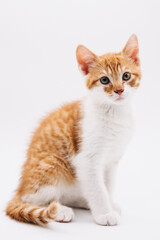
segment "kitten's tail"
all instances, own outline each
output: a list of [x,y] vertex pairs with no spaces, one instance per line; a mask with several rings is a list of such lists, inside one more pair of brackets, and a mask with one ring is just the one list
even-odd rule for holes
[[12,218],[13,219],[23,222],[34,223],[34,224],[43,225],[47,224],[50,220],[54,220],[56,217],[57,210],[58,206],[58,203],[54,202],[53,202],[47,207],[41,207],[35,206],[31,204],[22,202],[20,197],[19,196],[15,196],[9,203],[6,209],[6,214]]

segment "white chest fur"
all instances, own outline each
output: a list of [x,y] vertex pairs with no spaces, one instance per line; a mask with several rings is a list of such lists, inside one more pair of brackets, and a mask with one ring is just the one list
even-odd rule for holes
[[[21,199],[25,202],[33,202],[31,203],[42,205],[54,200],[60,201],[61,203],[69,206],[88,207],[88,197],[90,200],[90,189],[96,189],[96,196],[93,196],[93,206],[97,195],[101,195],[106,190],[104,189],[101,190],[101,186],[97,185],[99,181],[99,177],[97,178],[97,174],[99,175],[104,165],[106,166],[115,161],[119,160],[123,153],[131,135],[132,131],[132,119],[130,109],[127,105],[125,106],[108,106],[104,105],[100,106],[93,104],[89,99],[85,99],[82,106],[84,114],[84,117],[81,123],[82,125],[82,144],[80,153],[71,159],[72,163],[74,166],[77,173],[77,180],[74,185],[70,186],[66,186],[65,184],[60,184],[56,187],[52,186],[47,186],[41,187],[37,193],[24,195]],[[102,195],[99,199],[103,199]],[[87,184],[88,186],[86,190]]]
[[84,112],[84,118],[82,122],[82,152],[90,158],[95,155],[98,155],[106,164],[113,160],[118,160],[122,155],[129,141],[133,131],[133,124],[131,110],[129,104],[117,105],[99,105],[93,104],[90,99],[85,99],[83,104]]

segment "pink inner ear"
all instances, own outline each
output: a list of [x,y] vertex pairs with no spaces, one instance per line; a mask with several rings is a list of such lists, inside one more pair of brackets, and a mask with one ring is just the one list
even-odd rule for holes
[[84,64],[85,65],[81,65],[81,69],[84,74],[87,75],[89,71],[88,70],[88,66]]
[[134,63],[139,64],[139,59],[138,55],[139,51],[138,44],[138,40],[136,36],[136,35],[133,34],[129,39],[123,51],[124,51],[124,52],[128,57],[134,61]]
[[77,49],[76,56],[77,54],[77,60],[80,67],[82,71],[85,75],[88,74],[90,65],[94,62],[95,58],[94,54],[87,49],[87,48],[83,46],[79,46]]
[[77,58],[78,64],[79,64],[81,69],[84,74],[88,74],[88,63],[87,58],[86,60],[83,56],[83,54],[79,53],[78,55],[77,53]]
[[135,49],[134,49],[130,52],[130,56],[128,56],[132,59],[133,59],[134,62],[137,63],[139,62],[138,52],[139,52],[137,48]]

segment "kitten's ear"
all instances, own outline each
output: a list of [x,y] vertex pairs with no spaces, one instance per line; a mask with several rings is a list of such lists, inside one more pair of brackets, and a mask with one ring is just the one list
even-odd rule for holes
[[93,65],[97,58],[97,56],[84,46],[83,45],[79,45],[77,48],[76,53],[77,61],[79,66],[81,70],[85,75],[88,74],[89,70]]
[[139,56],[139,52],[138,39],[136,35],[134,34],[132,34],[128,41],[123,50],[123,53],[137,65],[141,64],[140,63]]

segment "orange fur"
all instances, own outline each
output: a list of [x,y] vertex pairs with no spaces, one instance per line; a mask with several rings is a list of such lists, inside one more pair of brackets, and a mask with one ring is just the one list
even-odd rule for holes
[[[64,182],[69,185],[73,184],[76,179],[76,175],[75,170],[68,160],[80,151],[81,143],[81,130],[80,121],[83,117],[81,110],[81,102],[78,101],[64,106],[52,113],[42,121],[39,127],[35,132],[32,138],[27,155],[27,160],[23,168],[21,180],[15,196],[8,205],[6,209],[6,214],[10,216],[10,217],[19,221],[30,222],[38,224],[43,224],[47,223],[49,219],[55,219],[57,208],[57,203],[53,202],[47,207],[41,206],[34,206],[29,203],[22,202],[21,197],[25,194],[36,193],[41,186],[57,186],[59,182]],[[86,85],[89,90],[101,84],[99,80],[102,76],[108,75],[114,80],[107,85],[105,85],[104,90],[106,94],[112,95],[114,91],[121,89],[124,90],[124,82],[120,81],[120,74],[124,72],[124,66],[132,75],[131,80],[125,82],[125,84],[129,84],[132,87],[138,87],[141,77],[141,73],[138,58],[135,51],[131,54],[129,50],[126,46],[122,52],[113,54],[109,53],[101,56],[97,56],[83,46],[79,46],[77,49],[77,58],[78,62],[81,66],[82,71],[87,74]],[[130,55],[125,55],[130,53],[132,58],[133,59],[129,59]]]
[[[88,73],[87,78],[86,85],[88,89],[90,89],[101,84],[99,80],[101,75],[102,76],[109,75],[113,78],[114,82],[113,84],[111,83],[107,85],[104,89],[108,94],[112,95],[115,90],[120,89],[124,89],[123,81],[122,83],[120,80],[120,73],[122,72],[123,66],[127,67],[127,68],[132,75],[135,76],[135,80],[129,80],[129,81],[125,83],[128,84],[133,87],[137,87],[141,78],[141,73],[140,66],[136,65],[125,56],[123,52],[119,52],[121,53],[110,54],[106,54],[95,59],[94,62],[93,69],[91,66],[89,74]],[[104,74],[104,69],[106,72],[106,74]],[[136,80],[139,79],[138,81]]]
[[41,123],[39,128],[35,132],[28,150],[27,159],[23,169],[21,180],[19,187],[17,190],[16,195],[13,199],[9,204],[6,210],[7,215],[19,221],[22,221],[36,223],[39,221],[42,223],[47,223],[46,216],[54,219],[55,218],[48,213],[56,214],[56,203],[54,203],[47,208],[42,208],[37,220],[36,221],[35,211],[39,206],[34,206],[30,208],[30,204],[21,202],[22,195],[28,193],[34,193],[38,190],[40,186],[51,185],[57,185],[59,181],[63,181],[67,184],[72,184],[75,180],[75,174],[74,170],[67,160],[79,151],[80,143],[80,136],[79,121],[81,117],[80,108],[80,102],[78,101],[73,103],[64,106],[52,113],[45,119]]
[[56,216],[57,210],[57,204],[54,202],[50,204],[47,208],[45,207],[40,207],[32,205],[32,206],[28,203],[23,203],[20,198],[19,194],[17,194],[9,203],[6,210],[6,214],[10,216],[12,218],[19,221],[24,222],[32,223],[42,225],[46,224],[50,220],[54,220]]

